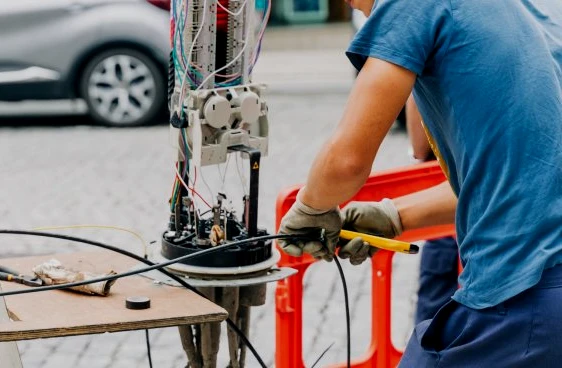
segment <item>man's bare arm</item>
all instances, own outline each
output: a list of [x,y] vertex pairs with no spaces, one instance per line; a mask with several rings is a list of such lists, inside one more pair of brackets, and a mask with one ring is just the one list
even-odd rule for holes
[[457,199],[451,187],[448,182],[444,182],[434,187],[418,192],[394,199],[393,201],[398,210],[403,229],[404,231],[419,228],[436,225],[450,224],[454,223]]
[[414,158],[421,160],[427,160],[431,153],[431,149],[422,124],[422,119],[415,102],[413,96],[410,96],[406,105],[406,125],[412,148]]
[[317,156],[310,171],[306,185],[299,195],[301,201],[310,207],[321,210],[328,210],[351,198],[361,187],[369,176],[373,162],[381,143],[409,96],[416,78],[415,74],[399,66],[377,59],[369,58],[358,77],[349,98],[343,117],[336,130]]

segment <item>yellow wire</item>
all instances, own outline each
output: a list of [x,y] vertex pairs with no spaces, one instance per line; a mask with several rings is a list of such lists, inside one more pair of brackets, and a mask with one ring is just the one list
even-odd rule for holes
[[66,229],[85,228],[105,229],[116,230],[126,232],[134,236],[139,239],[143,246],[144,256],[148,255],[147,254],[147,243],[145,239],[138,233],[132,230],[125,228],[115,226],[103,225],[70,225],[66,226],[62,226],[42,227],[34,228],[35,231],[56,230]]

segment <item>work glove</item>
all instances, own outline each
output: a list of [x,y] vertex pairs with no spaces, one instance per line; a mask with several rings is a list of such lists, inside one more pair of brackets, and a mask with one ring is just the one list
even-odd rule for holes
[[[339,239],[339,235],[342,225],[342,219],[340,211],[337,207],[327,211],[318,210],[310,207],[301,202],[297,195],[297,200],[283,218],[279,228],[279,234],[283,234],[299,236],[306,236],[315,240],[285,239],[280,239],[277,241],[283,251],[292,256],[301,256],[305,253],[311,254],[314,258],[329,261],[333,260],[335,249]],[[323,236],[323,241],[319,241],[321,236]]]
[[[389,199],[384,199],[379,202],[351,202],[343,211],[343,229],[389,238],[394,238],[402,233],[402,225],[398,211],[393,202]],[[378,249],[365,242],[360,238],[356,238],[341,246],[339,253],[339,257],[345,259],[349,258],[352,265],[359,265],[375,253]]]

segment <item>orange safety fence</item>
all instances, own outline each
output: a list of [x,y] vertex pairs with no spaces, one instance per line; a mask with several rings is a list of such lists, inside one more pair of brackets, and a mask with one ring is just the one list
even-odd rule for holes
[[[296,268],[298,274],[277,283],[275,300],[276,304],[276,350],[275,367],[280,368],[304,368],[303,355],[303,282],[305,271],[315,261],[311,256],[293,257],[282,253],[279,266]],[[388,368],[397,366],[402,354],[391,342],[391,277],[393,252],[379,251],[372,257],[372,338],[368,350],[363,357],[352,363],[352,367],[363,368]],[[351,201],[376,201],[386,198],[394,198],[428,188],[447,180],[436,161],[372,174],[364,185]],[[410,242],[421,240],[429,240],[454,235],[454,225],[446,225],[404,232],[398,239]],[[281,220],[294,202],[300,186],[295,186],[282,191],[278,196],[276,206],[276,230]],[[345,367],[347,364],[338,364],[333,367]]]

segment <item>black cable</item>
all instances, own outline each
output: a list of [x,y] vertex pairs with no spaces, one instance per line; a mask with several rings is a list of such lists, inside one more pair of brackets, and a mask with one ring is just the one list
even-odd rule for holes
[[[147,357],[149,365],[149,368],[153,368],[152,356],[151,352],[151,348],[149,334],[149,330],[147,329],[145,329],[145,334],[147,350]],[[148,255],[146,253],[144,256],[145,261],[147,259]],[[152,241],[151,244],[153,243]]]
[[348,295],[348,291],[345,276],[342,267],[337,257],[334,257],[334,260],[338,269],[342,283],[344,294],[345,307],[346,321],[346,328],[347,350],[347,367],[350,368],[351,366],[351,337],[350,318],[349,299]]
[[152,358],[151,353],[151,349],[149,335],[149,330],[147,329],[145,329],[145,335],[146,339],[147,351],[149,366],[151,368],[153,368]]
[[[91,240],[59,234],[47,233],[31,231],[15,230],[0,230],[0,234],[26,235],[53,238],[67,240],[92,245],[122,254],[152,266],[144,268],[106,277],[99,278],[86,281],[59,285],[55,285],[18,290],[14,291],[0,292],[0,296],[14,295],[52,290],[63,289],[73,286],[78,286],[98,282],[112,280],[142,273],[156,269],[180,284],[203,298],[208,299],[196,289],[179,277],[162,268],[166,266],[175,263],[181,259],[187,259],[211,253],[234,246],[246,244],[261,240],[267,240],[285,238],[294,238],[293,236],[283,235],[270,235],[252,238],[230,243],[201,251],[159,264],[156,264],[135,254],[113,246]],[[252,353],[262,368],[267,368],[263,360],[249,340],[245,335],[231,319],[227,318],[225,323],[237,334]]]
[[334,344],[334,342],[332,342],[320,355],[312,365],[311,368],[314,368],[321,360],[326,353],[331,349]]

